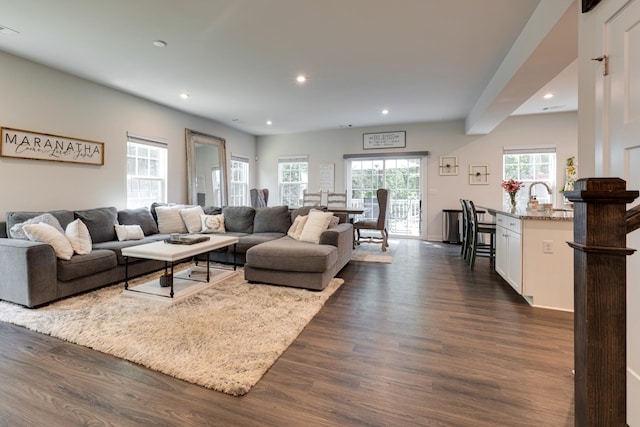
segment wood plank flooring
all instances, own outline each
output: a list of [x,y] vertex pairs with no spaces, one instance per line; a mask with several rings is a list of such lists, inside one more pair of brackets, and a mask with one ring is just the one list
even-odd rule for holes
[[0,426],[77,426],[82,425],[143,426],[574,426],[572,314],[529,307],[493,270],[486,258],[478,260],[473,272],[459,259],[459,246],[402,239],[392,264],[351,263],[338,275],[346,281],[293,344],[245,397],[234,397],[180,381],[108,355],[0,322]]

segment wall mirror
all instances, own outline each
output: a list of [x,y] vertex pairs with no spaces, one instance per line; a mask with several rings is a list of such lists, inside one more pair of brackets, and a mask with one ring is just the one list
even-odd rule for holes
[[185,135],[187,151],[188,197],[188,203],[194,205],[222,207],[227,205],[226,152],[224,139],[186,129]]

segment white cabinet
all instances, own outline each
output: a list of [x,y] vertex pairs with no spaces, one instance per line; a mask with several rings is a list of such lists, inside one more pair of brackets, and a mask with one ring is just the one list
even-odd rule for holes
[[553,219],[539,215],[521,215],[517,218],[509,215],[496,212],[496,256],[495,269],[498,274],[533,306],[570,311],[573,311],[573,250],[565,243],[573,240],[573,222],[569,217],[562,220]]
[[522,294],[522,253],[521,224],[521,220],[497,213],[496,218],[496,260],[495,267],[497,272],[520,294]]

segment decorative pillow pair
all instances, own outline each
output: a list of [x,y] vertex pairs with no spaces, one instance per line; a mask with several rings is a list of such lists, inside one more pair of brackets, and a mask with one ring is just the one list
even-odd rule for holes
[[66,230],[64,234],[57,228],[45,222],[26,224],[22,228],[26,237],[30,240],[45,243],[52,246],[57,257],[61,259],[68,260],[73,256],[74,252],[78,254],[87,254],[91,252],[92,246],[91,238],[87,227],[80,219],[76,219],[67,225]]
[[287,234],[294,239],[319,244],[321,234],[327,229],[334,215],[330,212],[312,211],[306,216],[297,216]]

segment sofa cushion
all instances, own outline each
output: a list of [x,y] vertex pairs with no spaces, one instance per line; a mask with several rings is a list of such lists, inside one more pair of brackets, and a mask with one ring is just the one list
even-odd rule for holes
[[108,250],[95,250],[88,254],[74,256],[69,260],[58,260],[57,265],[57,278],[61,281],[67,281],[115,268],[117,264],[116,254],[112,251]]
[[74,250],[64,234],[51,225],[44,223],[37,223],[35,224],[28,224],[23,227],[25,233],[29,240],[48,244],[53,247],[55,253],[57,258],[68,260],[73,256]]
[[88,229],[84,223],[80,219],[76,219],[67,225],[65,232],[65,236],[71,245],[75,253],[82,255],[90,253],[92,249],[92,240]]
[[[236,253],[245,253],[251,248],[257,245],[274,240],[276,240],[286,235],[282,233],[253,233],[251,234],[247,234],[243,236],[239,236],[239,240],[236,246]],[[233,244],[228,248],[231,252],[233,249]]]
[[149,209],[142,207],[144,208],[128,209],[118,211],[118,222],[122,225],[139,225],[142,229],[145,236],[158,233],[159,231],[156,222]]
[[233,232],[252,233],[253,229],[255,214],[255,208],[244,206],[231,206],[222,208],[225,221],[225,228],[227,232]]
[[155,210],[157,217],[158,226],[159,232],[164,234],[173,233],[187,233],[187,228],[179,212],[185,207],[182,205],[173,205],[171,206],[157,206]]
[[[53,215],[58,221],[63,230],[69,223],[74,220],[73,212],[68,210],[58,210],[56,211],[41,212],[21,211],[6,212],[7,230],[10,230],[14,225],[25,222],[30,219],[46,213]],[[12,234],[8,233],[10,237]]]
[[206,215],[215,215],[222,214],[222,208],[218,207],[210,206],[206,206],[202,208],[204,209],[203,210]]
[[57,230],[64,234],[64,231],[61,226],[59,221],[54,216],[49,213],[44,213],[27,220],[24,222],[13,225],[9,231],[11,238],[20,239],[28,239],[23,229],[24,225],[43,223],[53,226]]
[[93,244],[97,243],[114,240],[116,236],[114,227],[117,223],[117,209],[114,207],[105,207],[103,208],[99,208],[75,211],[74,214],[75,218],[79,218],[88,228]]
[[336,247],[329,245],[320,245],[312,243],[300,241],[296,241],[287,236],[282,238],[263,243],[249,249],[246,253],[246,260],[248,265],[254,268],[258,268],[270,270],[275,270],[299,272],[323,272],[331,269],[336,263],[338,259],[338,251]]
[[286,206],[276,206],[272,207],[256,208],[255,213],[253,231],[254,233],[267,232],[273,232],[286,233],[291,225],[291,219],[288,207]]

